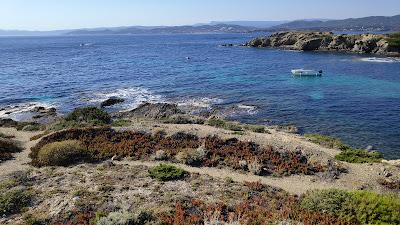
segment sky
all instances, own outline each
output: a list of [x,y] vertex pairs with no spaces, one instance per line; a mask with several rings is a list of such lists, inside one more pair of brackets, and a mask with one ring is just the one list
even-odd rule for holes
[[110,27],[140,25],[187,25],[212,21],[227,21],[238,20],[255,21],[290,20],[312,18],[335,19],[351,18],[379,15],[391,16],[400,14],[400,0],[0,0],[0,29],[39,30],[73,29],[78,28]]

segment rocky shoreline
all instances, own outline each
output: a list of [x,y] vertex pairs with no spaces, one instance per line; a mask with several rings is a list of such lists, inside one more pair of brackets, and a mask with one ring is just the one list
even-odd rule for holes
[[[315,135],[302,137],[280,127],[250,125],[224,120],[215,116],[196,116],[188,114],[179,109],[178,105],[162,103],[154,104],[146,103],[129,112],[110,114],[97,107],[79,108],[64,117],[58,115],[57,122],[47,124],[36,131],[26,130],[27,123],[0,119],[0,152],[5,151],[0,157],[0,224],[108,224],[116,218],[129,218],[119,224],[225,224],[225,218],[236,213],[246,217],[238,217],[238,222],[233,224],[255,224],[260,221],[276,224],[289,219],[287,215],[299,215],[289,218],[297,224],[365,224],[398,224],[398,212],[400,185],[400,166],[398,161],[384,161],[380,158],[371,158],[375,153],[362,150],[353,150],[336,139]],[[320,213],[321,193],[323,201],[337,202],[335,196],[346,196],[358,214],[350,211],[349,216],[354,216],[354,223],[327,213]],[[237,212],[223,211],[222,222],[211,223],[204,215],[215,214],[213,207],[225,209],[241,209]],[[372,213],[383,215],[395,215],[391,217],[383,216],[363,222],[361,215],[371,212],[365,206],[373,207]],[[183,218],[182,222],[197,218],[194,223],[184,222],[176,223],[174,218]],[[337,158],[347,152],[356,152],[349,158]],[[333,206],[342,209],[342,201]],[[367,161],[353,161],[363,158]],[[19,147],[14,150],[8,146]],[[39,107],[36,111],[45,111]],[[363,196],[372,196],[371,200]],[[360,199],[367,203],[360,204]],[[259,215],[267,215],[260,219]]]
[[372,34],[350,35],[336,35],[331,32],[279,32],[268,36],[258,37],[243,45],[248,47],[275,48],[282,48],[291,50],[308,51],[317,51],[340,52],[366,54],[373,54],[390,57],[400,57],[400,47],[395,45],[391,44],[389,35],[383,34]]

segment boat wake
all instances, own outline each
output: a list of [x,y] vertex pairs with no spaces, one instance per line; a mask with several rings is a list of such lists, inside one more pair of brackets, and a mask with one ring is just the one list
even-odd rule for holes
[[374,57],[371,57],[367,58],[360,58],[359,61],[367,62],[380,63],[398,63],[400,62],[400,58],[384,58]]

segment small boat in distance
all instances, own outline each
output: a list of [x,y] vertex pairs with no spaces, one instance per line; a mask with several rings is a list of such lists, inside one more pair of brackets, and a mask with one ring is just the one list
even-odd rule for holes
[[291,70],[292,74],[298,76],[322,76],[323,72],[322,70],[318,71],[313,70],[297,69],[293,69],[295,70]]

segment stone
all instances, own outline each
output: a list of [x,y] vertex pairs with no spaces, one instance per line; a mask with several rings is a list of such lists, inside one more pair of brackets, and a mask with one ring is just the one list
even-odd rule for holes
[[111,106],[122,103],[125,101],[124,99],[115,97],[112,97],[106,100],[101,103],[101,108],[103,108]]

